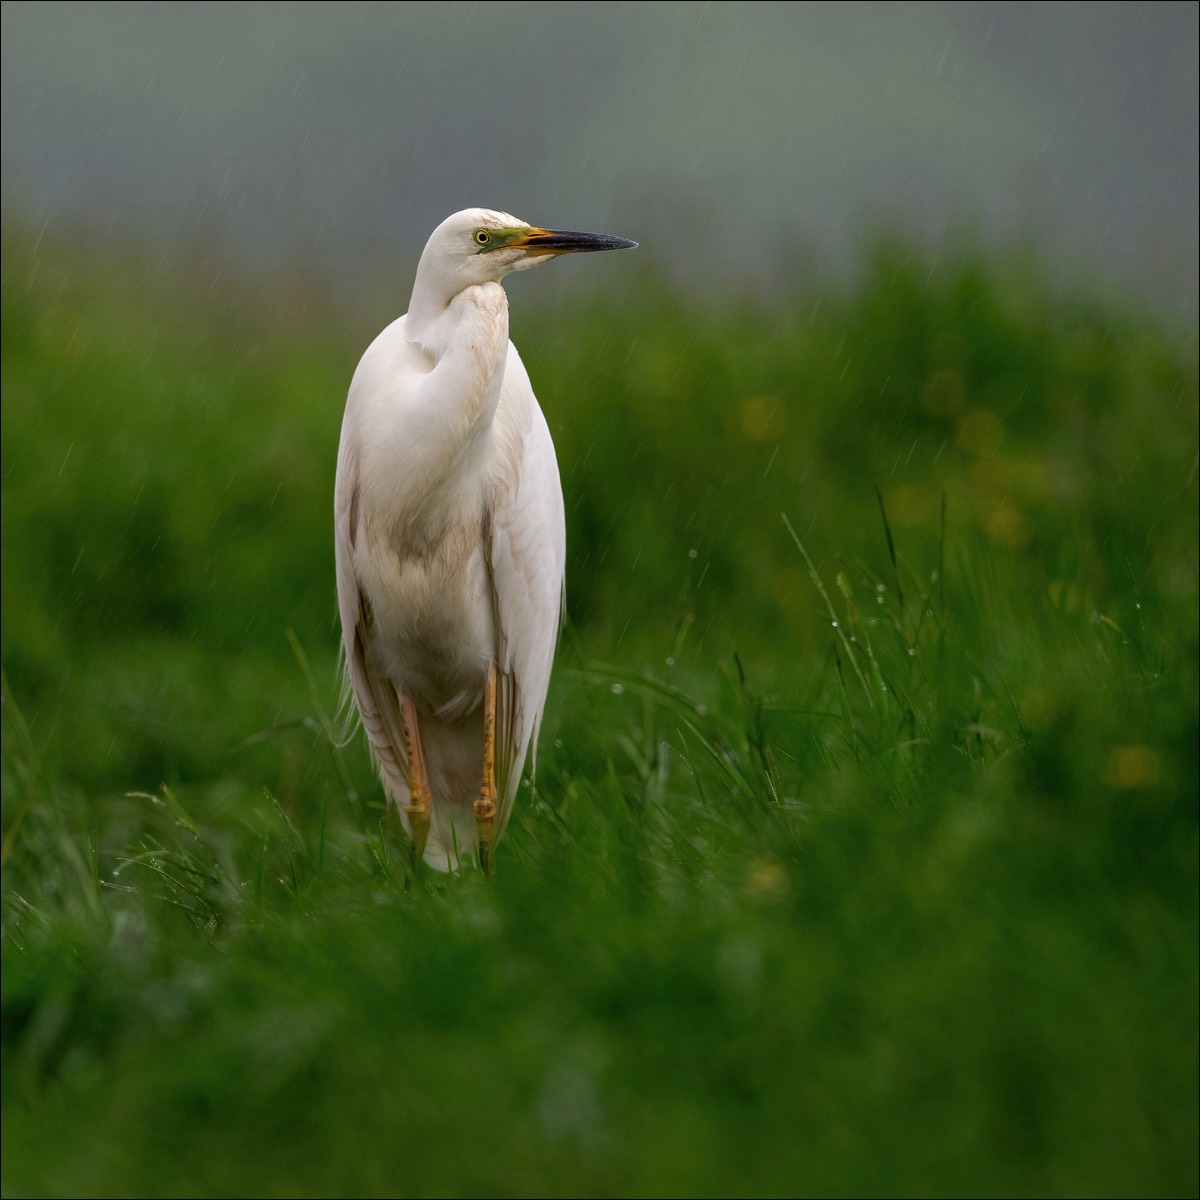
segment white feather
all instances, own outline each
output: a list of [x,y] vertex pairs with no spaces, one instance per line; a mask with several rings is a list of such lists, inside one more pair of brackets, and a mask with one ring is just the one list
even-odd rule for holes
[[430,867],[449,870],[477,844],[472,805],[481,790],[483,745],[482,700],[489,663],[499,667],[497,718],[497,838],[508,820],[527,754],[540,725],[561,618],[565,563],[563,495],[550,433],[516,349],[508,339],[508,304],[498,276],[541,260],[476,254],[471,231],[522,227],[509,215],[470,209],[445,221],[431,238],[421,261],[409,313],[386,327],[364,354],[351,383],[342,429],[335,494],[336,575],[347,675],[385,787],[407,828],[409,777],[400,716],[400,698],[409,697],[416,707],[432,797],[431,826],[423,857]]

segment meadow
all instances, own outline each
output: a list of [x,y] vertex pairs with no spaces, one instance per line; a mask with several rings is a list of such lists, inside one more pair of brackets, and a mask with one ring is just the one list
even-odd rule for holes
[[568,515],[568,608],[538,758],[498,854],[496,878],[411,876],[359,733],[347,740],[339,714],[330,499],[342,405],[357,356],[408,295],[348,306],[303,272],[250,281],[205,252],[174,258],[9,228],[2,266],[3,1190],[7,1195],[1193,1194],[1197,1192],[1197,370],[1195,333],[1045,281],[1034,263],[880,242],[852,287],[813,280],[780,297],[681,295],[633,261],[609,289],[539,306],[537,278],[512,287],[512,329],[557,443]]

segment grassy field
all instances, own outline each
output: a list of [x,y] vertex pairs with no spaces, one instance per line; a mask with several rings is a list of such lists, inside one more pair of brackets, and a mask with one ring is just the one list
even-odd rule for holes
[[3,250],[3,1190],[7,1195],[1195,1194],[1197,1190],[1197,379],[1195,339],[1045,286],[1034,272],[961,256],[932,263],[885,244],[852,290],[817,285],[778,302],[678,297],[632,267],[619,292],[538,309],[537,279],[514,286],[512,328],[556,437],[567,502],[569,615],[549,699],[536,790],[527,787],[499,854],[497,879],[406,877],[403,851],[361,742],[339,737],[330,497],[343,398],[360,350],[397,310],[335,311],[311,280],[247,283],[206,258],[171,264],[7,230]]

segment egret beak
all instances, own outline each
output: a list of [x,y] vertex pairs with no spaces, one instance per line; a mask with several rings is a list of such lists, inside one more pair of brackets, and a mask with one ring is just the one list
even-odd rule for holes
[[535,228],[520,231],[520,235],[507,243],[511,247],[521,247],[532,255],[551,255],[590,252],[637,247],[637,242],[609,235]]

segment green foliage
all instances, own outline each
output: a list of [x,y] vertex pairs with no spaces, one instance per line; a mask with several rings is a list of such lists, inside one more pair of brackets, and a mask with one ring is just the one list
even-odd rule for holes
[[8,232],[3,259],[3,1188],[18,1194],[1195,1193],[1197,1186],[1197,386],[1195,352],[1146,325],[968,259],[934,268],[883,245],[857,288],[705,310],[646,282],[541,315],[518,289],[512,327],[558,443],[569,520],[568,625],[544,726],[536,790],[525,788],[490,886],[477,876],[412,878],[359,737],[343,743],[337,719],[330,501],[342,397],[359,350],[391,314],[330,314],[303,282],[251,292],[200,260],[185,273]]

